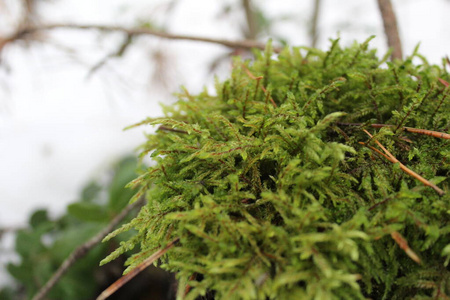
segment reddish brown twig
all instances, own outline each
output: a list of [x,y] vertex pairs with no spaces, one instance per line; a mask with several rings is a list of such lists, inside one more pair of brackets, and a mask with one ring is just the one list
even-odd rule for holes
[[[431,136],[433,137],[445,139],[450,139],[450,134],[445,133],[441,132],[424,129],[421,129],[409,127],[403,127],[399,128],[403,131],[407,131],[408,132]],[[393,127],[395,126],[393,125],[381,124],[370,124],[367,126],[370,126],[374,128]],[[336,124],[346,126],[362,126],[365,124],[359,123],[345,123],[339,122]]]
[[85,243],[74,250],[53,275],[47,282],[37,293],[31,300],[40,300],[44,298],[47,294],[56,284],[61,278],[69,269],[73,264],[83,257],[95,246],[102,241],[104,237],[110,233],[128,214],[131,210],[138,207],[142,205],[145,200],[143,197],[137,201],[129,205],[125,208],[109,223],[107,227],[95,236]]
[[[438,78],[438,81],[442,83],[445,87],[448,87],[450,84],[450,83],[449,83],[446,81],[440,78]],[[448,56],[447,59],[448,61]]]
[[[245,65],[243,65],[243,68],[244,70],[248,75],[251,79],[257,80],[259,86],[259,82],[263,77],[264,76],[255,77]],[[277,107],[277,105],[271,96],[270,95],[269,99],[274,107]],[[263,85],[261,84],[260,86],[264,93],[267,94],[267,91]]]
[[123,276],[112,284],[97,297],[96,300],[105,300],[114,293],[125,284],[145,269],[151,265],[169,250],[179,242],[179,237],[170,242],[163,248],[159,250],[154,253],[135,268],[133,269],[127,274]]
[[370,211],[383,204],[387,202],[393,198],[389,197],[387,198],[386,198],[381,201],[376,203],[369,208],[368,211]]
[[[395,158],[377,139],[374,140],[377,144],[385,153],[382,153],[377,149],[373,147],[369,146],[368,147],[374,151],[380,154],[393,163],[398,163],[400,167],[404,172],[422,182],[423,184],[432,188],[441,196],[445,194],[445,192],[434,184],[424,178],[418,174],[408,168]],[[373,138],[373,137],[367,130],[363,130],[366,134]]]
[[414,261],[419,264],[421,264],[421,260],[420,259],[414,251],[408,246],[408,242],[407,241],[401,234],[396,231],[391,232],[391,236],[394,240],[407,255]]
[[[187,284],[185,288],[184,294],[185,298],[187,294],[188,294],[192,287],[188,284]],[[189,278],[189,281],[192,281],[196,279],[197,275],[197,273],[193,273]]]
[[402,59],[402,47],[399,35],[398,27],[396,18],[391,1],[389,0],[378,0],[378,5],[382,17],[384,28],[388,43],[388,47],[393,48],[392,56],[391,54],[392,59]]
[[409,132],[416,133],[424,135],[426,135],[438,138],[446,139],[450,139],[450,134],[434,131],[430,130],[413,128],[409,127],[403,127],[403,130]]

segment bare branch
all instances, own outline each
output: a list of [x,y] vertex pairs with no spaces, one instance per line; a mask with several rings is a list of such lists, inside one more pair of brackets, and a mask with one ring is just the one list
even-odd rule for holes
[[22,39],[26,36],[30,34],[32,32],[29,32],[25,29],[23,29],[19,28],[18,30],[8,37],[0,37],[0,52],[3,48],[3,47],[9,43],[17,41]]
[[[237,48],[248,49],[255,48],[263,50],[265,49],[265,44],[256,41],[246,40],[235,41],[222,39],[218,39],[194,36],[173,34],[146,28],[127,28],[118,26],[100,25],[87,24],[83,25],[77,24],[50,24],[46,25],[41,25],[27,28],[7,38],[0,38],[0,50],[6,43],[15,41],[17,39],[36,32],[60,29],[87,30],[95,30],[111,32],[122,32],[130,36],[145,35],[153,36],[165,39],[178,40],[184,40],[216,44],[231,48]],[[278,47],[274,47],[274,52],[278,53],[282,49]]]
[[257,32],[257,24],[256,24],[254,12],[251,6],[251,1],[249,0],[242,0],[242,6],[244,7],[246,18],[248,30],[247,34],[247,38],[251,40],[256,40]]
[[402,47],[399,35],[398,27],[396,18],[391,1],[389,0],[377,0],[380,11],[382,18],[385,32],[388,42],[388,47],[394,48],[391,57],[393,59],[402,59]]
[[108,60],[114,57],[121,57],[126,51],[130,45],[131,45],[133,36],[131,35],[126,35],[126,37],[122,44],[121,44],[117,50],[109,54],[90,69],[88,74],[87,77],[89,77],[104,65],[108,62]]
[[35,21],[36,17],[36,8],[37,4],[35,0],[22,0],[22,4],[24,11],[22,16],[22,20],[21,22],[22,26],[29,24],[31,24]]
[[128,214],[132,210],[140,206],[144,203],[145,198],[141,197],[139,200],[129,205],[125,208],[100,232],[95,236],[88,241],[77,248],[72,252],[66,260],[62,263],[58,269],[53,275],[47,282],[37,293],[31,300],[40,300],[44,298],[47,294],[56,284],[61,278],[69,269],[76,262],[87,254],[91,249],[102,241],[104,237],[110,233]]
[[318,24],[319,17],[320,11],[321,0],[314,0],[314,6],[312,18],[311,23],[310,34],[311,42],[311,46],[312,48],[316,47],[318,36],[319,36],[317,28]]

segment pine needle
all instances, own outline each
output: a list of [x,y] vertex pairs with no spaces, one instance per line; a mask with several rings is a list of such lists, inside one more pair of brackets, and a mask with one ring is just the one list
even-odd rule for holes
[[96,300],[105,300],[137,275],[156,261],[177,243],[180,241],[178,237],[167,244],[167,246],[159,250],[154,253],[135,268],[133,269],[127,274],[123,276],[112,284],[97,297]]
[[[407,127],[401,127],[399,128],[403,131],[425,135],[426,135],[438,138],[446,139],[450,139],[450,134],[445,133],[431,130],[417,128]],[[370,126],[374,128],[392,127],[395,125],[381,124],[371,124],[367,126]],[[336,124],[340,125],[349,126],[362,126],[365,124],[359,123],[345,123],[339,122]]]
[[[374,140],[380,148],[384,151],[386,155],[385,155],[375,148],[369,146],[369,148],[384,156],[387,159],[393,163],[399,163],[400,168],[406,173],[411,176],[423,183],[423,184],[432,188],[441,196],[445,194],[445,192],[434,184],[408,168],[395,158],[377,139]],[[374,137],[368,132],[368,131],[364,129],[363,131],[372,138]]]
[[408,242],[407,241],[401,234],[396,231],[391,232],[391,236],[394,240],[407,255],[414,261],[419,264],[421,264],[421,260],[420,259],[414,251],[408,246]]

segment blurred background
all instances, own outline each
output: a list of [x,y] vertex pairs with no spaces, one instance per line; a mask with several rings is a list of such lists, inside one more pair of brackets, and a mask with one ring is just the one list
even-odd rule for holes
[[[214,78],[225,79],[229,73],[231,57],[238,54],[251,59],[251,50],[225,47],[216,43],[179,39],[169,34],[238,41],[254,40],[263,44],[271,38],[276,45],[314,46],[326,51],[330,44],[329,38],[340,38],[342,46],[349,45],[355,40],[362,42],[372,35],[377,36],[369,45],[377,50],[381,58],[389,49],[377,0],[307,0],[299,1],[225,0],[219,1],[197,0],[103,0],[91,1],[69,0],[0,0],[0,287],[21,285],[16,281],[27,268],[24,262],[33,263],[32,253],[48,253],[64,232],[82,221],[99,221],[75,240],[81,242],[100,229],[123,208],[132,193],[123,192],[122,187],[135,176],[137,148],[154,129],[141,127],[127,131],[122,129],[149,116],[162,115],[161,104],[168,105],[176,101],[176,94],[183,85],[193,95],[205,87],[213,94]],[[450,0],[393,0],[404,56],[408,56],[420,42],[420,53],[431,63],[441,66],[450,49]],[[168,34],[164,39],[149,34],[133,35],[117,28],[141,28]],[[39,236],[34,243],[27,244],[31,236],[22,236],[24,245],[19,249],[14,237],[23,235],[25,228],[29,234]],[[87,25],[82,28],[47,28],[48,23],[63,26],[68,24]],[[96,25],[106,25],[108,30],[91,29]],[[22,289],[22,296],[26,298],[32,292]],[[33,291],[33,282],[26,286]],[[58,220],[58,225],[47,225]],[[75,295],[73,299],[85,299]]]

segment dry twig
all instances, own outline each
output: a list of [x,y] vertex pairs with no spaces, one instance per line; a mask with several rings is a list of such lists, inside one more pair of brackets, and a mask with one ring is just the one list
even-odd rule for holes
[[127,274],[123,276],[112,284],[97,297],[96,300],[105,300],[114,293],[125,284],[128,282],[142,271],[151,265],[169,250],[179,242],[179,238],[176,238],[167,244],[167,246],[159,250],[154,253],[135,268],[133,269]]
[[[450,139],[450,134],[445,133],[441,132],[424,129],[415,128],[409,127],[401,127],[400,129],[403,131],[425,135],[426,135],[438,138],[446,139]],[[345,123],[339,122],[336,124],[346,126],[362,126],[365,124],[361,123]],[[382,124],[370,124],[371,127],[376,128],[390,127],[394,127],[394,125]]]
[[37,293],[31,300],[39,300],[43,299],[47,294],[56,284],[61,278],[69,269],[76,262],[83,257],[95,246],[102,241],[104,237],[110,233],[128,214],[132,210],[140,206],[144,203],[145,199],[143,196],[139,200],[129,205],[120,212],[104,229],[91,239],[74,250],[65,261],[61,264],[59,268],[47,282]]
[[124,54],[131,44],[132,42],[133,36],[131,35],[126,35],[125,39],[124,40],[120,45],[117,50],[109,54],[100,61],[89,70],[89,74],[86,76],[88,77],[90,76],[108,62],[108,60],[114,57],[120,57]]
[[[265,44],[250,40],[245,40],[235,41],[194,36],[173,34],[161,31],[154,30],[146,28],[128,28],[117,26],[86,24],[82,25],[80,24],[46,24],[48,25],[43,25],[25,28],[19,32],[17,32],[11,36],[6,38],[0,38],[0,50],[8,43],[10,43],[26,35],[38,32],[59,29],[88,30],[95,30],[111,32],[122,32],[130,36],[145,35],[153,36],[165,39],[176,40],[182,40],[202,42],[221,45],[226,47],[233,48],[251,49],[254,48],[264,50],[266,46]],[[273,51],[277,53],[282,49],[278,47],[274,47]]]
[[408,242],[407,241],[401,234],[396,231],[391,232],[391,236],[394,240],[407,255],[414,261],[419,264],[421,263],[421,260],[420,259],[414,251],[408,246]]

